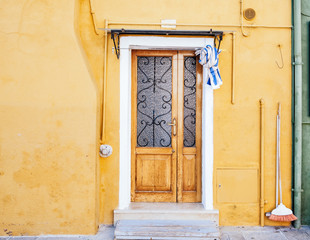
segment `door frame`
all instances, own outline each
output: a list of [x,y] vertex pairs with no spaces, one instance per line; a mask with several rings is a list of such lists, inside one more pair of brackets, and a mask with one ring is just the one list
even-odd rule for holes
[[[132,50],[132,83],[131,116],[132,120],[131,131],[132,140],[131,145],[131,202],[156,202],[201,203],[201,145],[202,83],[202,67],[199,63],[194,51],[182,50]],[[171,118],[166,124],[172,123],[174,118],[176,124],[173,135],[173,128],[171,128],[171,146],[154,147],[138,146],[137,142],[138,132],[138,99],[138,65],[138,60],[140,56],[145,57],[167,57],[171,58],[171,64],[170,68],[171,74],[170,82],[171,80],[171,108],[168,114]],[[185,112],[185,81],[186,57],[194,57],[195,65],[195,106],[190,106],[195,108],[195,125],[194,146],[186,146],[184,142],[185,126],[184,122]],[[161,174],[157,175],[152,174],[156,166],[161,168]],[[148,184],[156,179],[159,181],[153,188]],[[150,169],[150,163],[155,164]],[[187,84],[192,84],[191,79]],[[151,162],[150,159],[157,159]],[[187,93],[193,94],[191,91]],[[143,171],[151,171],[146,173]]]
[[[124,209],[128,207],[130,203],[131,183],[131,49],[141,49],[152,50],[156,49],[165,50],[193,50],[204,47],[207,45],[213,46],[213,38],[192,38],[170,37],[121,37],[120,40],[120,126],[119,139],[120,143],[119,156],[120,161],[119,164],[119,209]],[[206,210],[207,209],[213,209],[213,89],[208,85],[203,82],[202,113],[202,202]],[[203,76],[206,76],[206,70],[203,68]]]

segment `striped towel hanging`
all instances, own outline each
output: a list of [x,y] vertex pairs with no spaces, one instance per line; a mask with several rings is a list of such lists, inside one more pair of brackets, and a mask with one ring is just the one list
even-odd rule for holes
[[219,53],[216,48],[211,46],[212,45],[207,45],[206,47],[196,51],[196,55],[200,55],[199,59],[199,63],[205,67],[207,71],[207,73],[205,77],[207,79],[203,80],[214,89],[218,89],[222,84],[222,80],[219,71],[218,67],[218,63],[219,61],[218,56],[221,51],[219,49]]

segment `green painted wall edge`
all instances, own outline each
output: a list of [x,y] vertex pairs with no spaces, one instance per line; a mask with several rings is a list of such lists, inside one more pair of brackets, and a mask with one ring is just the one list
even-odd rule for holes
[[302,117],[303,122],[302,127],[302,186],[303,191],[301,195],[301,225],[310,225],[310,161],[310,115],[309,117],[310,109],[310,94],[309,92],[310,88],[309,81],[310,83],[309,74],[309,57],[310,51],[309,47],[310,41],[309,37],[310,31],[310,4],[309,0],[302,0],[301,22],[302,32],[302,59],[303,63],[302,78]]

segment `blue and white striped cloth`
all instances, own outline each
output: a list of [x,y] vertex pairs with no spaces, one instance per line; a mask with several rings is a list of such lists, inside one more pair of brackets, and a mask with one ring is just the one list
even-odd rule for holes
[[196,51],[196,55],[200,55],[199,59],[199,63],[205,67],[207,71],[205,72],[207,72],[205,76],[204,82],[206,81],[208,85],[209,85],[214,89],[218,89],[222,84],[222,80],[219,71],[218,67],[218,63],[219,61],[218,56],[221,51],[218,52],[216,48],[211,46],[212,45],[207,45],[206,47]]

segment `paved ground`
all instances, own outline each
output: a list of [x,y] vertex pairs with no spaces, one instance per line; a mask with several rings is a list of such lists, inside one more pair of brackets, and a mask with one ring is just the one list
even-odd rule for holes
[[114,232],[115,228],[113,226],[107,225],[101,225],[97,234],[88,236],[84,235],[52,235],[32,236],[28,236],[4,237],[0,237],[0,240],[50,240],[113,240],[114,238]]
[[[221,240],[310,240],[310,225],[297,230],[293,228],[285,227],[220,227],[221,235]],[[9,240],[7,239],[16,240],[79,240],[113,240],[114,231],[114,227],[105,225],[102,225],[97,235],[92,236],[64,235],[35,236],[29,236],[9,237],[11,236],[4,237],[0,237],[0,240]]]
[[220,227],[221,236],[221,240],[289,240],[310,240],[310,226],[303,227],[298,230],[294,228],[286,227]]

